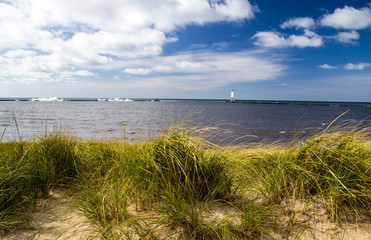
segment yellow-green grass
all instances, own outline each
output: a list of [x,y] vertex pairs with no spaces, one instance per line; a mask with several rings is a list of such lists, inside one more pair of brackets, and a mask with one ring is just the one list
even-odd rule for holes
[[156,140],[133,143],[114,141],[86,141],[75,138],[64,131],[55,131],[28,142],[0,142],[0,229],[4,230],[19,227],[26,223],[38,199],[47,197],[51,188],[61,188],[75,198],[79,207],[93,226],[101,238],[112,239],[148,238],[219,239],[252,239],[261,234],[269,234],[278,224],[278,217],[283,211],[281,204],[284,200],[292,199],[308,202],[320,199],[333,221],[343,221],[347,217],[361,214],[371,216],[371,146],[369,129],[326,132],[289,146],[271,145],[267,144],[252,148],[236,147],[218,147],[207,143],[198,135],[177,125],[161,133]]
[[365,211],[370,215],[371,193],[371,148],[369,130],[365,128],[363,132],[344,132],[340,131],[329,133],[321,134],[293,147],[266,151],[259,150],[260,154],[253,154],[249,156],[249,160],[242,159],[240,162],[243,166],[244,175],[248,176],[248,181],[253,184],[255,190],[268,202],[273,203],[277,203],[283,199],[293,198],[298,199],[306,199],[315,197],[323,199],[327,206],[328,210],[333,218],[337,216],[340,211],[357,210]]

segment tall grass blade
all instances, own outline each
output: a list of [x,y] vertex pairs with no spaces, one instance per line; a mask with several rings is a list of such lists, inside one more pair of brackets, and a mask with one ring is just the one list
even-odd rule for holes
[[8,126],[8,124],[5,124],[5,126],[2,133],[0,137],[0,144],[2,140],[6,130]]
[[334,119],[326,128],[323,132],[322,135],[323,136],[332,125],[339,119],[350,111],[351,110],[348,110],[346,111]]
[[18,134],[18,136],[21,142],[23,141],[22,138],[22,136],[21,136],[17,120],[16,119],[14,112],[12,112],[14,122],[15,122],[16,129]]

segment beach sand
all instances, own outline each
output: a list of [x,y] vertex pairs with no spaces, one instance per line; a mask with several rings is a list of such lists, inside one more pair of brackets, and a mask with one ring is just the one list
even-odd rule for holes
[[[359,218],[357,222],[342,224],[335,223],[331,221],[328,215],[319,202],[306,205],[299,201],[290,201],[286,200],[280,204],[285,208],[284,215],[279,217],[278,226],[269,233],[256,237],[261,240],[286,239],[290,240],[299,239],[305,240],[320,239],[330,240],[334,239],[355,240],[367,240],[371,239],[371,220],[366,218]],[[27,240],[31,239],[40,240],[48,240],[55,239],[64,240],[99,239],[99,235],[95,232],[93,227],[74,203],[74,200],[61,190],[54,190],[50,194],[49,198],[39,200],[37,210],[32,214],[29,226],[14,230],[5,234],[0,235],[0,240]],[[233,217],[238,213],[229,211],[228,207],[216,205],[210,209],[207,218],[214,222],[217,218],[222,219],[228,216],[234,218],[237,223],[239,218]],[[161,233],[157,233],[160,240],[161,238]],[[136,239],[140,239],[139,236],[132,236]],[[168,231],[171,229],[162,229],[161,231]],[[172,236],[179,236],[177,233]]]
[[73,200],[65,193],[63,191],[55,189],[49,193],[50,197],[46,199],[39,199],[37,205],[36,211],[32,213],[31,218],[29,222],[29,226],[20,229],[16,229],[3,235],[0,235],[0,240],[26,240],[33,239],[37,240],[66,239],[72,240],[87,239],[93,236],[93,228],[91,227],[81,211],[79,211]]

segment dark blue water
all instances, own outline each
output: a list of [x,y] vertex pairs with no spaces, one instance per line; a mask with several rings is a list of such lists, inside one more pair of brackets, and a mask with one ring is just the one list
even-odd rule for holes
[[[142,101],[0,101],[0,135],[8,124],[2,141],[10,141],[22,138],[27,139],[40,136],[46,132],[52,131],[53,127],[59,128],[68,128],[72,135],[88,139],[115,139],[135,141],[151,138],[156,138],[159,132],[171,123],[185,121],[190,126],[207,127],[211,130],[204,137],[217,143],[249,144],[278,141],[289,142],[297,135],[304,137],[323,130],[336,118],[346,112],[334,125],[350,123],[354,125],[362,122],[364,126],[371,123],[371,108],[367,107],[347,106],[271,104],[236,103],[232,104],[221,101],[162,101],[158,102]],[[18,133],[13,114],[18,124],[19,133]]]

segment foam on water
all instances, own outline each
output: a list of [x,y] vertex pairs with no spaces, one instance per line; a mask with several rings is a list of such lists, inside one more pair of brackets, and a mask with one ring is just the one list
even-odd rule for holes
[[43,97],[45,98],[32,98],[31,101],[35,101],[46,102],[61,101],[63,101],[63,99],[61,98],[53,97],[47,98]]
[[132,102],[133,100],[126,98],[127,99],[119,98],[98,98],[97,101],[102,102],[108,101],[109,102]]

